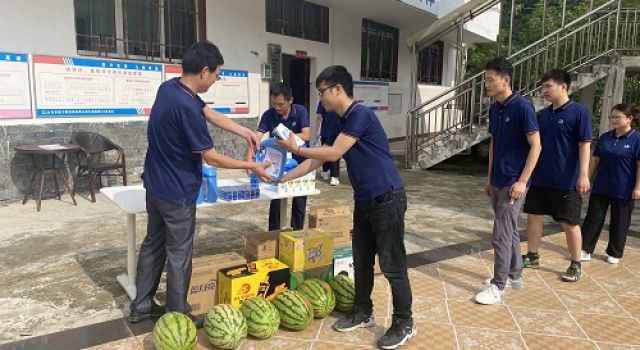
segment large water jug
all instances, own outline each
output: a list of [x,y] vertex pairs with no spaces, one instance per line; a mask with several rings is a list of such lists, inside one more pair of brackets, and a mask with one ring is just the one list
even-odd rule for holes
[[265,169],[267,175],[275,180],[279,180],[283,175],[287,157],[287,150],[277,145],[277,141],[276,138],[270,138],[261,142],[260,148],[256,155],[256,162],[270,161],[272,164]]
[[202,169],[203,179],[202,184],[203,202],[210,203],[215,203],[217,200],[217,173],[214,167],[210,166],[204,163]]

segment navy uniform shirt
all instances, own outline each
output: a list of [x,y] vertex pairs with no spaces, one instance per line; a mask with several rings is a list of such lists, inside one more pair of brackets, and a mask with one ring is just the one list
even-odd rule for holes
[[542,110],[539,119],[542,150],[535,170],[532,176],[532,184],[560,190],[576,190],[577,179],[579,172],[579,142],[592,140],[592,119],[586,107],[569,99],[564,105],[554,110],[552,105]]
[[[264,112],[258,126],[258,131],[262,133],[272,133],[277,126],[281,123],[296,134],[302,133],[302,129],[310,126],[308,112],[304,106],[297,104],[292,104],[288,117],[286,119],[282,116],[276,113],[275,109],[271,108]],[[294,155],[292,156],[299,164],[307,158]],[[309,146],[308,141],[304,145]]]
[[501,103],[497,101],[490,106],[489,113],[489,131],[492,135],[493,147],[493,163],[490,181],[491,185],[498,188],[509,187],[518,181],[524,168],[530,148],[526,135],[530,133],[537,132],[539,128],[534,108],[528,100],[514,92]]
[[340,124],[341,118],[337,113],[333,112],[327,112],[324,108],[321,103],[319,103],[315,114],[320,114],[322,117],[322,121],[321,125],[320,132],[321,141],[323,145],[333,145],[333,144],[339,133],[340,129]]
[[347,169],[350,181],[354,190],[354,200],[369,200],[393,190],[402,189],[403,184],[392,158],[386,134],[377,117],[371,109],[354,102],[347,110],[341,120],[341,133],[356,140],[355,144],[345,153],[343,157],[347,164]]
[[620,137],[615,137],[615,130],[607,132],[600,137],[594,151],[594,157],[599,157],[599,164],[596,177],[592,191],[591,193],[613,197],[619,199],[628,200],[632,199],[632,193],[636,183],[637,163],[640,158],[640,133],[632,129]]
[[202,108],[206,105],[199,96],[179,81],[178,77],[160,84],[149,119],[147,132],[148,144],[144,167],[143,178],[144,186],[147,190],[163,200],[178,205],[195,205],[202,179],[202,160],[201,153],[214,147],[213,143],[207,128],[207,124]]

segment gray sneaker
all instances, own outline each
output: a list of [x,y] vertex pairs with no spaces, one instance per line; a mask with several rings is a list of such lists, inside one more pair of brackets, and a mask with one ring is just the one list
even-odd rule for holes
[[349,314],[335,322],[333,326],[333,329],[340,332],[347,332],[352,331],[358,328],[369,328],[375,326],[375,320],[373,316],[371,311],[367,312],[361,311],[356,308]]
[[384,349],[395,349],[403,345],[410,339],[416,335],[417,330],[411,319],[405,320],[394,317],[391,326],[387,331],[377,342],[378,346]]

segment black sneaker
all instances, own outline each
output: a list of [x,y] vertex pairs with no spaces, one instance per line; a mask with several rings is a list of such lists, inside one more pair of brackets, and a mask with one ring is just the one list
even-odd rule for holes
[[377,342],[378,346],[384,349],[395,349],[405,344],[407,340],[408,340],[415,336],[417,332],[417,330],[413,323],[412,319],[405,320],[394,317],[391,326],[387,331]]
[[198,316],[194,316],[193,314],[189,313],[190,314],[186,314],[193,322],[196,327],[196,329],[202,329],[204,324],[204,317]]
[[335,322],[333,326],[333,329],[340,332],[346,332],[354,330],[358,328],[367,328],[375,326],[375,321],[371,311],[366,312],[358,309],[354,307],[354,310],[343,318]]
[[158,318],[165,314],[167,311],[165,307],[159,305],[152,301],[151,309],[147,312],[141,312],[135,309],[131,309],[130,314],[126,318],[127,321],[131,323],[138,323],[146,320],[152,318]]

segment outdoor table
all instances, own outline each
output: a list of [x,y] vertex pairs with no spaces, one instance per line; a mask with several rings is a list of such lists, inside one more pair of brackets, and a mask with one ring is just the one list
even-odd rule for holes
[[[42,195],[44,191],[44,182],[46,174],[53,174],[56,191],[58,199],[61,199],[60,192],[57,179],[56,174],[61,177],[74,205],[78,205],[72,192],[68,182],[62,170],[67,153],[77,151],[79,147],[73,144],[59,144],[54,145],[21,145],[15,147],[15,152],[30,155],[34,167],[23,201],[24,206],[31,195],[33,185],[37,176],[40,175],[40,187],[37,199],[37,211],[41,210]],[[41,164],[37,160],[38,157],[46,157],[51,155],[51,166],[46,165],[46,159]],[[56,160],[60,155],[60,162],[56,165]]]
[[[136,227],[136,215],[146,213],[146,189],[141,185],[134,186],[120,186],[103,188],[99,191],[116,204],[127,216],[127,224],[128,228],[126,237],[127,241],[127,272],[119,275],[116,278],[120,285],[124,288],[131,299],[135,299],[136,293]],[[321,193],[318,189],[294,194],[278,194],[277,192],[270,190],[267,184],[261,183],[260,188],[260,197],[255,199],[227,201],[219,199],[214,203],[206,203],[198,204],[197,207],[206,207],[220,205],[227,205],[240,204],[258,201],[269,201],[275,199],[281,199],[280,204],[280,221],[283,226],[286,221],[288,209],[288,199],[293,197],[317,195]],[[223,179],[218,181],[218,187],[226,186],[249,185],[249,178],[242,179]]]

